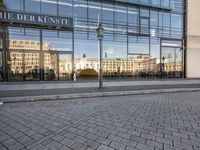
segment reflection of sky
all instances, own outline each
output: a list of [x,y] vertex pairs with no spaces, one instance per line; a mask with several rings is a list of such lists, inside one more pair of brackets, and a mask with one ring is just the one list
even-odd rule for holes
[[75,54],[75,57],[78,58],[82,58],[85,53],[87,59],[88,58],[94,58],[98,57],[98,41],[90,40],[81,40],[75,39],[75,43],[74,47],[75,51],[74,50]]

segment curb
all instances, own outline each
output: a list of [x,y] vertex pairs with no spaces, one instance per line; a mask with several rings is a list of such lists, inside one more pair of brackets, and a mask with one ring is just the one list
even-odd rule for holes
[[181,92],[185,92],[200,91],[200,88],[174,88],[170,89],[162,89],[146,90],[128,91],[122,91],[104,92],[87,93],[69,94],[51,95],[33,96],[12,97],[10,97],[0,98],[0,102],[5,103],[9,103],[26,102],[43,101],[48,101],[59,100],[70,99],[87,98],[104,97],[118,96],[135,95],[153,94],[164,93],[170,93]]

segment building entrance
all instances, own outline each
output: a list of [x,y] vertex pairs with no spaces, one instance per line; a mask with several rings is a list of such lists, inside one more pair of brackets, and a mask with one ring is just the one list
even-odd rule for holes
[[163,46],[161,48],[160,67],[160,71],[161,69],[162,76],[169,78],[179,78],[183,77],[183,52],[181,47],[179,47],[180,43],[171,43],[165,44],[163,42]]

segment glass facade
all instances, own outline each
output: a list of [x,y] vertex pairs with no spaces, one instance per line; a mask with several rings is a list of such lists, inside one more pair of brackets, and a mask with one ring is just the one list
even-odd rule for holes
[[[0,24],[1,31],[0,66],[0,80],[4,79],[10,81],[39,80],[71,80],[75,72],[79,80],[92,79],[98,80],[99,64],[99,42],[97,36],[96,29],[100,23],[104,26],[105,32],[103,42],[103,75],[104,79],[125,79],[152,78],[163,77],[167,78],[182,77],[183,73],[183,57],[182,44],[176,44],[177,41],[182,42],[184,35],[183,25],[184,15],[183,4],[185,0],[118,0],[116,1],[108,0],[24,0],[3,0],[4,10],[25,12],[56,16],[71,17],[74,19],[73,29],[55,29],[43,26],[33,27],[25,24],[17,25],[8,25]],[[5,64],[3,61],[3,54],[4,50],[6,55]],[[6,69],[2,69],[4,65]]]

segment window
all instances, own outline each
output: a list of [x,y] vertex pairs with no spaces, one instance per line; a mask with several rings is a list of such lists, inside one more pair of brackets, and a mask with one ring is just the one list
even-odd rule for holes
[[9,10],[14,10],[23,11],[23,7],[24,3],[23,5],[23,0],[3,0],[3,2],[7,10],[8,8],[8,10],[11,9]]
[[104,2],[103,5],[102,9],[103,17],[103,23],[108,24],[113,24],[113,13],[114,15],[113,3],[108,3]]
[[140,33],[143,34],[147,34],[148,36],[149,32],[149,19],[143,18],[141,18],[140,21]]
[[51,0],[45,1],[47,0],[41,0],[41,11],[44,15],[45,14],[57,15],[57,0]]
[[130,7],[128,9],[128,31],[130,32],[137,33],[138,32],[139,20],[138,22],[139,17],[138,12],[138,8]]
[[160,6],[161,1],[159,0],[152,0],[152,4],[156,6]]
[[50,51],[72,51],[72,32],[68,31],[59,31],[59,32],[56,30],[43,30],[42,33],[43,39],[42,37],[43,41],[43,50]]
[[118,25],[126,25],[127,23],[127,8],[122,6],[116,5],[115,8],[116,6],[115,13],[115,23]]
[[149,37],[135,36],[129,36],[128,39],[128,44],[129,42],[128,46],[129,45],[128,49],[128,53],[131,54],[149,54]]
[[73,3],[72,5],[72,0],[58,0],[58,3],[59,15],[66,16],[73,16],[73,11],[72,7]]
[[26,0],[25,3],[25,11],[29,12],[40,13],[40,1],[30,0]]

